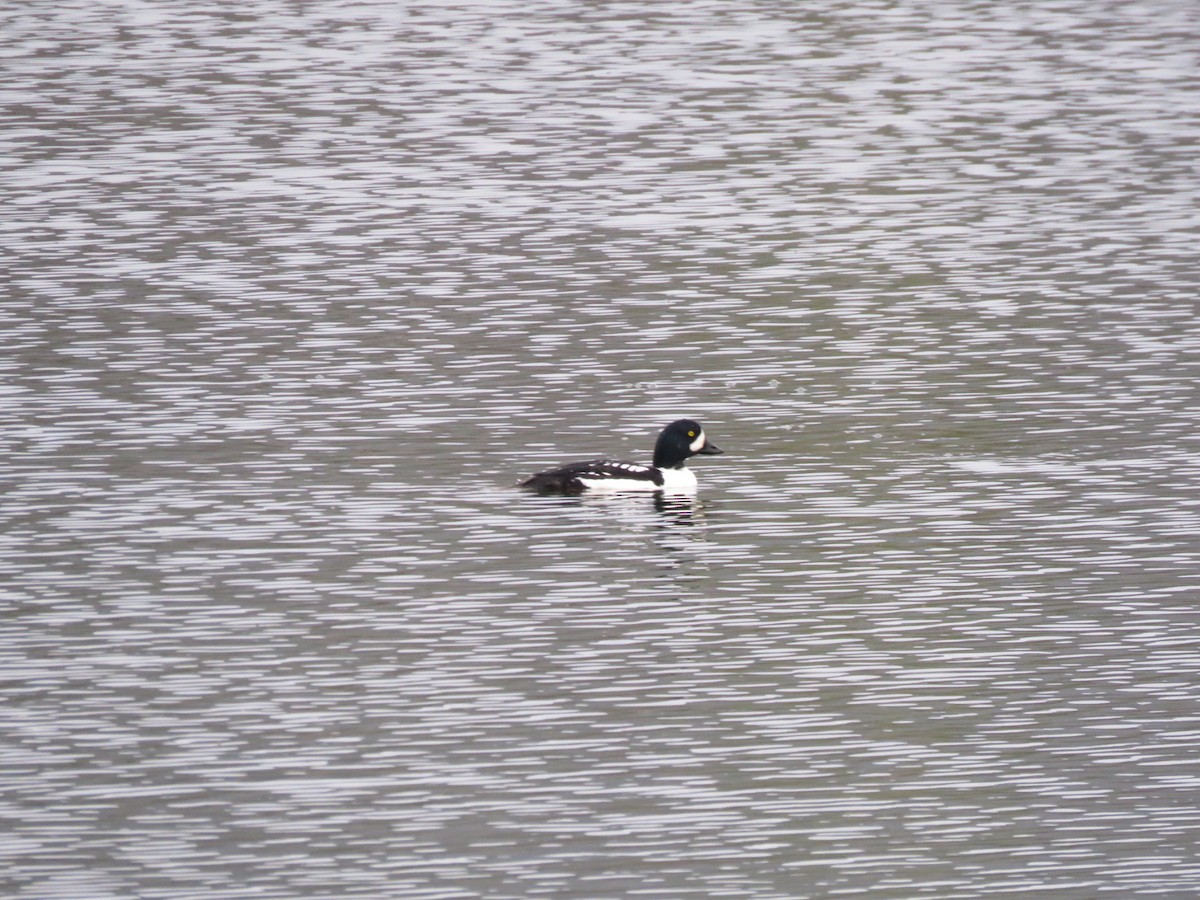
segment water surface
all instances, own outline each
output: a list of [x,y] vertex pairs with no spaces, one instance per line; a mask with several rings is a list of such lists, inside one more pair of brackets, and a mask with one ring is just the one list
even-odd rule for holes
[[[1179,896],[1200,892],[1200,620],[1198,225],[1198,12],[1189,4],[674,3],[218,4],[37,5],[0,12],[3,279],[0,432],[3,892],[16,898],[399,897],[409,898]],[[698,418],[727,455],[699,461],[696,500],[529,498],[510,486],[539,467],[600,454],[646,460],[658,428],[682,414]]]

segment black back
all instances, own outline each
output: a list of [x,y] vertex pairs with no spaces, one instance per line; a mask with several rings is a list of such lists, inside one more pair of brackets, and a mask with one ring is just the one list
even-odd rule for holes
[[597,460],[570,464],[539,473],[519,483],[518,487],[530,489],[542,494],[578,494],[587,489],[580,477],[586,477],[592,480],[619,479],[634,479],[650,481],[656,486],[662,486],[663,480],[661,473],[649,467],[633,463],[605,460]]

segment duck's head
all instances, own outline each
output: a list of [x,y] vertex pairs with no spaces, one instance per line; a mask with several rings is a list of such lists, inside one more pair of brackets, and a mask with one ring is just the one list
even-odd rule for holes
[[673,468],[682,466],[687,459],[695,455],[718,455],[725,452],[708,440],[700,424],[691,419],[680,419],[669,424],[661,432],[655,445],[653,465],[658,468]]

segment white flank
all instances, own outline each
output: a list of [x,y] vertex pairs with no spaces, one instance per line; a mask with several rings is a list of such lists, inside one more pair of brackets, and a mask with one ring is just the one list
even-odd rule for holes
[[652,492],[661,491],[665,494],[695,494],[697,490],[697,480],[695,474],[686,467],[661,470],[664,482],[660,488],[651,479],[599,478],[590,478],[580,475],[579,480],[585,485],[589,494],[605,494],[629,492]]
[[602,494],[632,492],[652,492],[662,490],[649,479],[634,479],[612,478],[595,479],[584,476],[579,476],[580,482],[585,485],[589,494]]

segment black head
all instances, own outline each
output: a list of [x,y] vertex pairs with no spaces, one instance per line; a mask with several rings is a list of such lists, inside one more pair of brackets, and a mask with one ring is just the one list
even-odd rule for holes
[[708,441],[701,426],[695,420],[681,419],[667,425],[659,435],[654,452],[653,465],[658,468],[673,468],[682,466],[687,459],[694,455],[715,455],[723,453],[720,448]]

